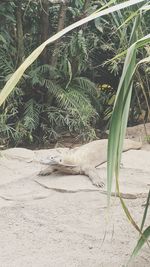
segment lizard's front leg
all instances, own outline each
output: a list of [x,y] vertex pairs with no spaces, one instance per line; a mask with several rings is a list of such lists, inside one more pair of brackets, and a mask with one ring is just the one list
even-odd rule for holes
[[57,171],[57,169],[52,166],[48,166],[47,168],[42,170],[43,171],[40,171],[38,175],[40,176],[44,176],[49,175],[52,173]]
[[93,168],[87,167],[85,167],[82,169],[84,174],[89,177],[89,178],[94,186],[101,187],[105,186],[104,185],[104,184],[99,176],[99,174],[97,170],[95,169],[97,168],[91,167]]

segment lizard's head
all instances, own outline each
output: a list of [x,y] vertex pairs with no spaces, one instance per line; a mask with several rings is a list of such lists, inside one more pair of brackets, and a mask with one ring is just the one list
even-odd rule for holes
[[63,161],[61,156],[57,155],[50,155],[46,158],[41,160],[41,163],[47,165],[64,164],[63,163]]

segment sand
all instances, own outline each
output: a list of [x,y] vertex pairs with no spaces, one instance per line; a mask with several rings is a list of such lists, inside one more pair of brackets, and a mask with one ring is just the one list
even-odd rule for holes
[[[50,150],[33,151],[21,148],[13,148],[1,152],[0,163],[0,266],[5,267],[115,267],[125,266],[138,239],[138,234],[127,219],[121,207],[120,200],[116,197],[112,197],[111,202],[111,207],[108,214],[107,203],[107,196],[101,193],[99,189],[93,186],[87,177],[79,175],[75,176],[55,175],[44,177],[38,177],[37,174],[43,167],[40,163],[40,157],[48,154]],[[129,151],[123,154],[120,182],[121,192],[128,196],[128,193],[136,199],[125,199],[125,202],[133,216],[134,219],[140,226],[144,209],[143,204],[146,200],[146,196],[150,187],[150,152],[148,145],[144,150],[134,151]],[[138,256],[129,266],[135,267],[150,267],[150,251],[147,245],[144,245]],[[106,164],[103,164],[99,170],[101,176],[106,184]],[[150,212],[148,212],[145,227],[150,225]]]

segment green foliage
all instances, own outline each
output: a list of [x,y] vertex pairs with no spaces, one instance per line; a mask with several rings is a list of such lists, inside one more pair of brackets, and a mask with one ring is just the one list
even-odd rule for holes
[[[24,74],[24,67],[20,69],[16,77],[18,78],[22,72],[23,78],[1,108],[1,114],[2,126],[0,131],[1,143],[6,139],[6,144],[13,143],[18,145],[24,142],[43,142],[50,140],[56,139],[61,136],[63,132],[67,131],[88,140],[96,137],[95,132],[96,128],[104,129],[108,127],[116,94],[116,90],[121,72],[126,49],[130,38],[133,18],[137,16],[140,5],[123,10],[119,10],[106,17],[97,18],[93,23],[82,25],[77,29],[63,37],[56,48],[55,53],[58,58],[56,67],[51,65],[51,57],[53,53],[54,46],[52,45],[46,49],[49,58],[44,65],[40,57]],[[16,28],[17,24],[16,15],[17,5],[16,1],[11,0],[10,5],[6,2],[2,0],[0,16],[1,20],[0,51],[0,86],[2,87],[9,79],[17,67],[17,61],[18,53]],[[34,1],[22,1],[22,13],[24,52],[25,56],[29,54],[41,41],[41,30],[40,19],[42,8],[42,2]],[[136,123],[141,120],[141,114],[144,114],[144,121],[148,120],[149,86],[149,72],[147,66],[142,65],[141,69],[137,70],[143,75],[137,75],[135,81],[129,119],[131,124]],[[64,18],[67,25],[93,12],[102,10],[106,5],[110,6],[114,1],[108,2],[104,1],[91,1],[86,8],[85,1],[70,1]],[[60,4],[49,4],[48,10],[44,13],[49,15],[49,35],[54,34],[57,30],[59,20]],[[147,32],[149,17],[144,15],[138,31],[139,36]],[[36,54],[38,50],[31,56],[33,62],[45,47],[40,45],[38,54]],[[138,60],[148,53],[148,48],[144,48],[138,55]],[[31,63],[25,66],[26,69]],[[122,56],[115,57],[117,54]]]
[[[69,130],[70,133],[79,135],[80,138],[88,140],[95,137],[94,125],[95,116],[99,116],[91,103],[90,97],[93,90],[96,96],[96,88],[94,84],[86,78],[82,77],[73,79],[66,89],[65,82],[60,86],[58,82],[62,79],[61,74],[49,65],[42,65],[40,66],[31,68],[25,76],[24,74],[24,80],[15,92],[15,96],[13,93],[8,99],[8,103],[16,99],[13,105],[9,105],[9,108],[5,108],[1,114],[2,126],[0,130],[1,138],[5,137],[7,131],[7,141],[17,143],[15,144],[20,144],[24,142],[36,142],[41,143],[50,140],[52,141],[60,137],[60,132],[64,132]],[[13,123],[9,124],[10,118],[11,113]]]
[[[64,72],[65,76],[69,75],[68,74],[68,62],[70,62],[72,73],[74,75],[79,75],[84,71],[87,69],[88,51],[88,46],[87,41],[84,35],[82,30],[79,30],[79,31],[72,34],[73,35],[68,36],[67,42],[63,42],[59,48],[59,57],[60,62],[59,69]],[[69,38],[69,43],[68,41]]]

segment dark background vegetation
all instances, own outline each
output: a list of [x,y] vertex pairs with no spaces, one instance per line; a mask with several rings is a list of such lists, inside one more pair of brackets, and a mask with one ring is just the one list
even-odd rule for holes
[[[123,11],[119,11],[106,17],[100,18],[73,31],[46,48],[40,57],[26,72],[14,91],[0,109],[0,146],[6,146],[17,145],[47,145],[52,142],[59,140],[65,136],[70,136],[82,141],[95,139],[97,136],[102,137],[104,131],[108,129],[110,118],[120,76],[121,76],[124,59],[124,56],[114,57],[127,49],[133,25],[133,20],[126,21],[135,11],[138,8],[132,7]],[[0,0],[0,88],[3,87],[12,74],[28,55],[39,45],[48,38],[72,23],[85,17],[105,5],[108,1],[71,0],[65,1],[58,0],[54,1],[44,0]],[[148,120],[148,106],[150,98],[149,81],[150,67],[142,65],[135,75],[133,93],[129,118],[129,125],[134,125]],[[150,18],[147,14],[141,21],[138,34],[139,39],[148,33],[150,22]],[[147,47],[138,53],[138,60],[142,59],[145,54],[150,52],[150,48]],[[123,2],[121,1],[114,1],[117,3]]]

